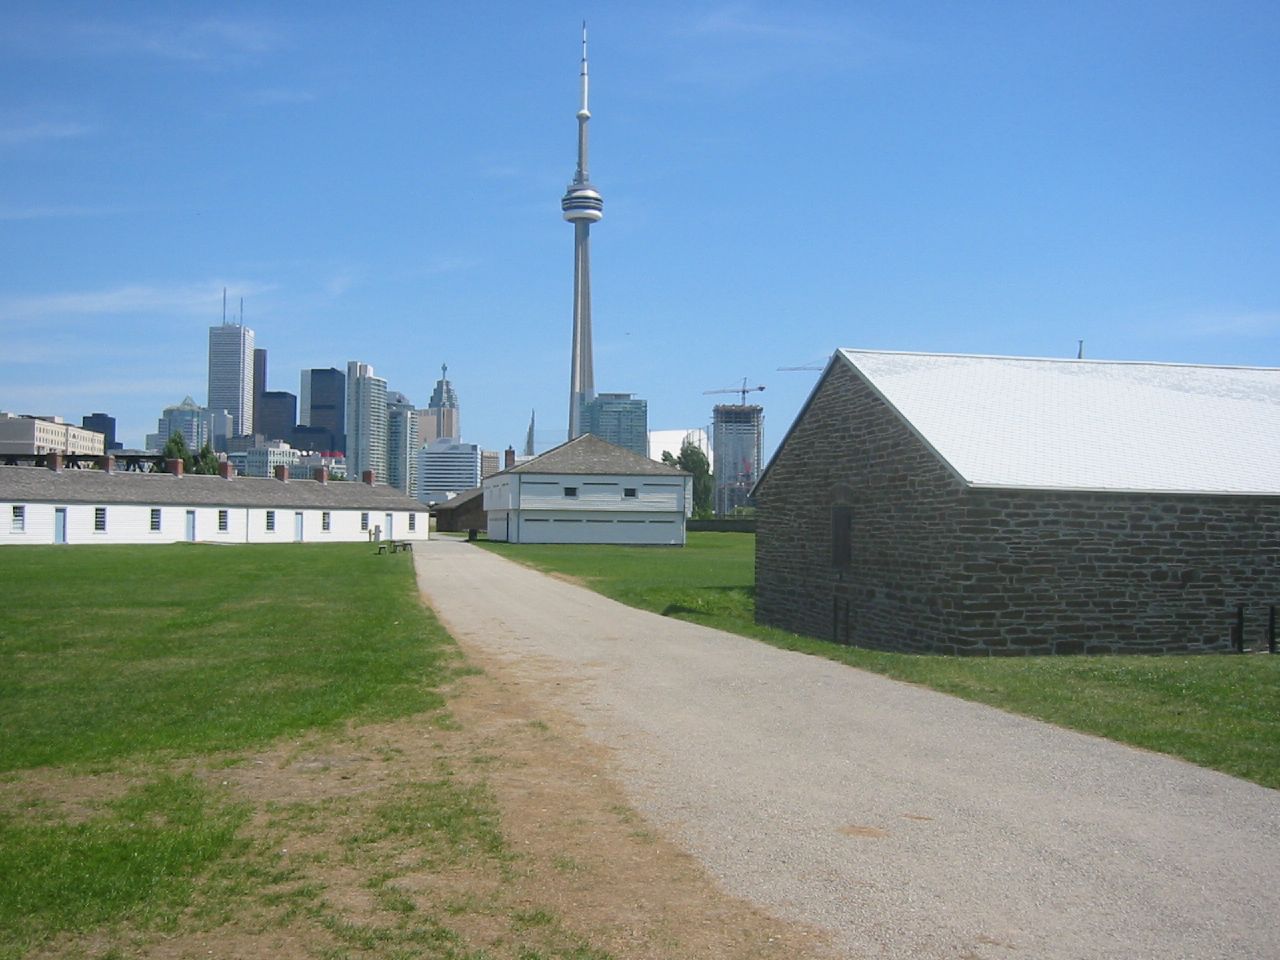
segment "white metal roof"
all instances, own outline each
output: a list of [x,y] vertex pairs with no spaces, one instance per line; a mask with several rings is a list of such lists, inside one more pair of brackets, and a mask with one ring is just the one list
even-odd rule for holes
[[899,353],[845,349],[838,352],[967,483],[976,486],[1244,494],[1280,494],[1280,369],[1132,362]]

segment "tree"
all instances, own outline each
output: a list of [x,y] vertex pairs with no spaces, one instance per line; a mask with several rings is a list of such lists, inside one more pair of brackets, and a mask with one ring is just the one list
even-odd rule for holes
[[168,461],[173,460],[182,460],[184,473],[190,473],[193,469],[193,458],[183,436],[180,432],[174,431],[166,442],[162,451],[164,461],[159,468],[161,472],[168,472]]
[[[674,458],[674,465],[693,475],[693,515],[695,519],[710,518],[713,514],[712,505],[713,483],[709,462],[703,451],[689,439],[685,439],[678,457]],[[669,454],[664,452],[664,463]]]
[[214,475],[218,474],[219,459],[207,441],[195,457],[191,472],[206,475]]

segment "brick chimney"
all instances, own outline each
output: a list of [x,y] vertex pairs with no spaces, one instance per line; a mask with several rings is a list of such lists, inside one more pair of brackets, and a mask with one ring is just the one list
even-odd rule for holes
[[234,465],[229,460],[219,461],[218,468],[218,475],[224,479],[229,480],[233,479],[236,474]]
[[322,484],[327,484],[329,477],[329,471],[327,467],[321,466],[313,469],[313,480]]
[[55,451],[51,451],[46,454],[46,464],[49,469],[55,472],[61,472],[63,468],[63,457],[61,452]]
[[370,486],[374,486],[376,481],[376,475],[374,470],[365,470],[362,474],[362,482]]
[[167,472],[176,477],[181,477],[184,473],[184,461],[179,458],[165,460],[166,464]]
[[110,455],[105,455],[99,459],[100,469],[107,474],[112,474],[115,470],[115,457]]
[[279,464],[274,467],[274,478],[283,482],[287,482],[289,478],[289,469],[287,465]]
[[515,461],[516,455],[513,446],[508,446],[504,453],[504,469],[509,469],[515,466]]

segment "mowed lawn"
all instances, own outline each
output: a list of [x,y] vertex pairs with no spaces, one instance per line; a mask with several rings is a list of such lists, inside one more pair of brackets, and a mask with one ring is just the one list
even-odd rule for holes
[[1101,657],[963,658],[884,653],[853,648],[760,626],[754,623],[754,538],[751,534],[690,532],[686,548],[485,544],[488,549],[536,568],[573,577],[598,592],[632,606],[757,638],[779,647],[820,656],[1047,721],[1182,758],[1274,788],[1280,788],[1280,655],[1209,655],[1189,657]]

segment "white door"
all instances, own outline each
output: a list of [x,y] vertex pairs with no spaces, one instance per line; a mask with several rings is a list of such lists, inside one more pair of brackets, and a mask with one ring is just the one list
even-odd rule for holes
[[196,511],[192,510],[186,510],[186,540],[189,542],[194,542],[196,538]]
[[294,537],[294,542],[302,542],[304,538],[304,514],[301,512],[295,512]]
[[67,519],[67,513],[64,507],[55,508],[55,543],[64,545],[67,541],[67,533],[66,529]]

